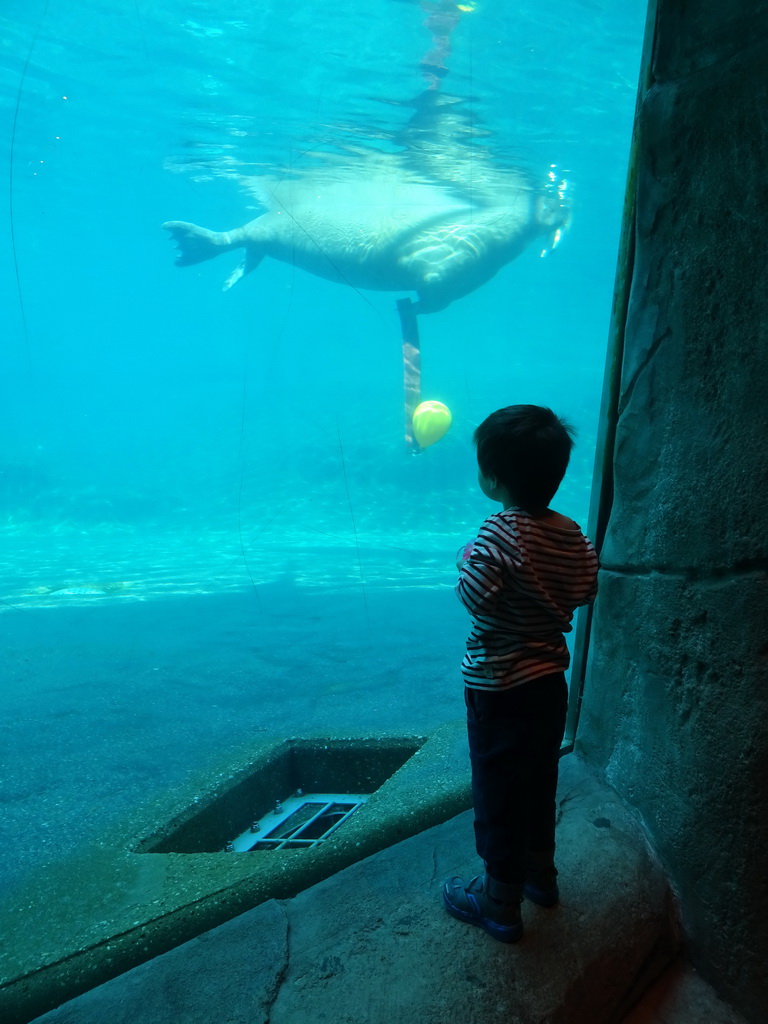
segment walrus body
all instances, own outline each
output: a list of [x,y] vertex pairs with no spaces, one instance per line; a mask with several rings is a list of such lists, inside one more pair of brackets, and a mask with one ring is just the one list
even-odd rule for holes
[[177,266],[193,265],[234,249],[245,249],[244,260],[224,284],[226,290],[270,256],[318,276],[358,288],[396,292],[414,291],[418,294],[417,313],[435,312],[484,284],[539,236],[552,235],[565,224],[567,213],[555,194],[533,188],[526,176],[512,171],[497,172],[492,183],[472,190],[428,182],[402,167],[394,156],[382,154],[359,161],[361,166],[318,170],[297,179],[247,179],[245,183],[267,209],[264,214],[231,231],[215,232],[184,221],[165,222],[179,250]]

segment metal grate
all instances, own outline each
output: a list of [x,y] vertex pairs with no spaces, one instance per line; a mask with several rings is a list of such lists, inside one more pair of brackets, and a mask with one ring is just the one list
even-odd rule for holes
[[274,810],[259,821],[254,821],[250,828],[228,843],[226,849],[230,852],[252,852],[258,850],[276,850],[314,847],[324,841],[350,817],[352,813],[368,799],[368,795],[334,794],[297,794],[277,803]]

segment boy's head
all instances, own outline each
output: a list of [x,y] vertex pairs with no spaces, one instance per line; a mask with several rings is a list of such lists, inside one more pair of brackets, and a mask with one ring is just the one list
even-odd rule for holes
[[494,480],[505,488],[514,503],[529,511],[541,510],[547,507],[557,490],[565,474],[573,445],[573,429],[549,408],[531,405],[515,405],[496,410],[480,424],[474,434],[480,473],[488,480]]

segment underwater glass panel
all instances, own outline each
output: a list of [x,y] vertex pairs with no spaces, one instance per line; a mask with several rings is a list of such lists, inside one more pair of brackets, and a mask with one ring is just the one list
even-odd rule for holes
[[[2,205],[3,340],[0,355],[0,526],[2,670],[2,877],[7,883],[94,841],[121,816],[209,763],[262,737],[385,732],[420,735],[464,714],[460,666],[469,621],[453,594],[456,550],[495,508],[478,490],[471,432],[495,408],[519,402],[548,404],[577,427],[577,448],[554,506],[585,526],[645,9],[642,1],[565,0],[560,4],[383,0],[362,4],[83,0],[75,4],[9,0],[2,12],[0,103],[7,202]],[[406,436],[406,380],[413,398],[443,403],[453,416],[449,432],[419,452]],[[417,325],[421,374],[408,373],[402,331]],[[174,266],[174,238],[187,265]]]

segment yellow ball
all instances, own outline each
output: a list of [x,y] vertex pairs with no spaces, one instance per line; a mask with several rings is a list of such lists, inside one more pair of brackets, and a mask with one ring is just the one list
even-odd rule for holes
[[420,447],[425,448],[440,440],[446,433],[451,425],[452,417],[449,409],[443,403],[436,401],[425,401],[418,405],[414,411],[412,420],[413,434]]

